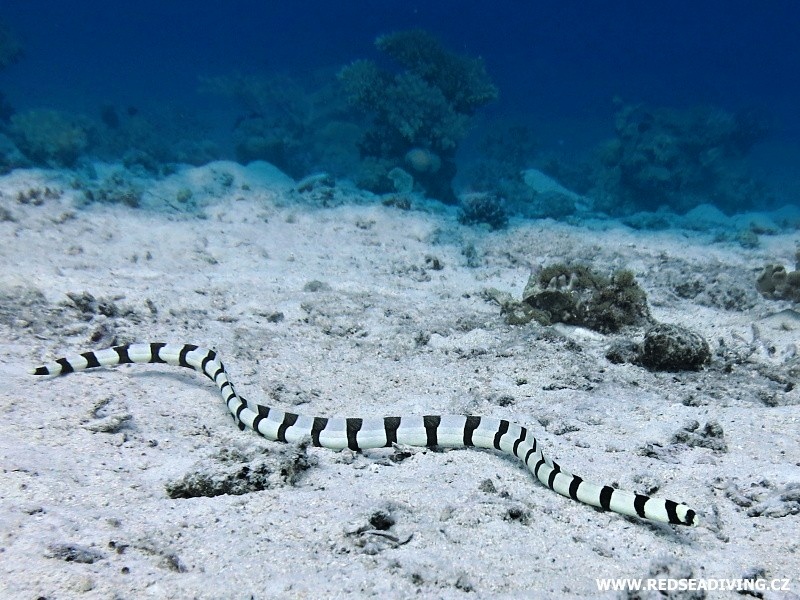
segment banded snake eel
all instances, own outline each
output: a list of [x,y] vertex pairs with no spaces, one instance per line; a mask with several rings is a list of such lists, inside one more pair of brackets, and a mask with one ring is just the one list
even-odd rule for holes
[[386,417],[382,418],[328,418],[299,415],[247,401],[236,392],[220,359],[215,351],[193,345],[150,343],[123,345],[57,360],[34,369],[31,374],[56,376],[98,367],[134,363],[161,363],[193,369],[209,378],[216,384],[229,411],[240,431],[248,427],[269,440],[290,443],[309,438],[314,446],[337,450],[348,448],[353,451],[392,446],[396,444],[423,447],[455,448],[472,447],[492,449],[514,456],[523,462],[539,481],[558,494],[604,510],[654,521],[679,525],[697,525],[697,514],[685,504],[635,493],[589,482],[562,469],[560,465],[543,454],[538,442],[526,428],[503,419],[461,415]]

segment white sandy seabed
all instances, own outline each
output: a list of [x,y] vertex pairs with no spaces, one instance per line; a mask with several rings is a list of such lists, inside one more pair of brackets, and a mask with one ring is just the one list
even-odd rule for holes
[[[3,379],[0,428],[0,598],[530,598],[621,597],[597,590],[597,578],[791,578],[790,591],[765,591],[763,598],[797,598],[800,591],[800,394],[794,349],[800,326],[791,304],[760,298],[753,284],[764,263],[793,264],[797,232],[762,235],[756,249],[686,231],[638,232],[614,222],[584,228],[551,221],[517,221],[498,233],[462,226],[449,209],[406,210],[360,201],[325,209],[292,190],[292,183],[265,165],[214,164],[184,171],[158,184],[165,196],[185,187],[206,207],[196,216],[99,204],[79,208],[67,174],[21,170],[1,178],[0,369]],[[35,379],[26,369],[65,354],[135,341],[189,342],[218,349],[240,394],[304,414],[361,416],[466,413],[505,418],[531,427],[553,459],[586,479],[686,502],[702,515],[696,528],[657,525],[596,510],[552,493],[514,459],[485,451],[394,448],[356,453],[278,444],[234,427],[212,383],[189,371],[160,365],[105,368],[54,379]],[[645,290],[655,320],[691,327],[710,341],[715,361],[701,372],[660,373],[607,361],[604,351],[615,338],[573,327],[509,326],[484,291],[494,287],[519,297],[531,271],[563,260],[583,261],[603,272],[629,267]],[[248,493],[171,498],[190,481],[210,482]],[[710,422],[725,433],[707,445],[702,433]],[[706,597],[743,597],[718,591]]]

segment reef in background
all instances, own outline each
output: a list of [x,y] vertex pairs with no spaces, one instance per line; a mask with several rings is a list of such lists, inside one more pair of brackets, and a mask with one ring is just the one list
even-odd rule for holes
[[403,68],[397,73],[381,68],[372,60],[359,60],[340,70],[339,79],[351,104],[372,119],[359,145],[364,161],[358,183],[363,187],[378,193],[396,191],[389,173],[394,169],[404,169],[420,184],[427,195],[447,203],[456,203],[451,184],[456,172],[455,155],[459,145],[466,135],[471,117],[477,109],[497,98],[498,90],[490,81],[482,60],[452,53],[444,48],[435,37],[421,29],[383,35],[375,41],[377,47]]
[[763,207],[771,197],[765,185],[750,174],[744,160],[754,145],[766,137],[769,129],[764,118],[753,112],[731,113],[718,108],[700,107],[687,110],[648,107],[643,105],[627,105],[621,107],[615,118],[616,137],[601,147],[593,169],[590,195],[594,198],[595,208],[613,215],[621,215],[664,207],[683,213],[703,203],[711,203],[727,213]]
[[[499,97],[481,59],[448,51],[432,34],[419,29],[380,35],[374,45],[391,61],[358,60],[340,69],[315,72],[301,78],[279,74],[227,75],[201,78],[200,90],[233,98],[237,111],[228,140],[211,141],[211,126],[192,116],[190,108],[142,110],[134,106],[100,105],[89,116],[46,107],[16,111],[0,92],[0,174],[25,166],[92,170],[92,160],[120,164],[133,175],[163,177],[175,172],[178,164],[200,165],[234,155],[238,162],[268,161],[298,181],[318,174],[353,181],[359,189],[385,196],[380,200],[409,206],[414,195],[460,205],[459,219],[463,224],[503,228],[512,217],[570,219],[621,217],[628,226],[643,229],[678,227],[711,230],[727,215],[773,206],[775,201],[767,185],[751,175],[746,162],[752,147],[770,134],[765,118],[751,110],[733,114],[712,106],[685,110],[620,104],[615,121],[615,138],[599,147],[591,160],[555,158],[534,142],[536,123],[502,127],[503,117],[483,124],[491,133],[475,147],[472,167],[460,170],[459,189],[453,190],[457,152],[467,136],[476,112]],[[0,71],[24,58],[21,46],[11,32],[0,25]],[[732,240],[752,248],[765,228],[740,225]],[[796,227],[796,217],[790,214],[779,226]],[[223,150],[229,142],[234,152]]]

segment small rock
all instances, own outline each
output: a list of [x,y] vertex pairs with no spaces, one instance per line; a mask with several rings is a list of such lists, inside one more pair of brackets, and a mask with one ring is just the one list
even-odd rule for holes
[[694,420],[688,423],[680,430],[674,434],[672,439],[673,443],[682,443],[694,447],[703,447],[722,452],[727,452],[727,445],[724,439],[724,433],[720,424],[715,421],[710,421],[701,428],[698,421]]
[[673,371],[698,370],[709,361],[711,355],[709,345],[702,336],[684,327],[670,324],[657,324],[646,331],[642,348],[641,363],[649,369],[660,371]]
[[382,509],[378,509],[369,518],[370,525],[375,529],[383,531],[390,529],[395,523],[395,519],[389,511]]
[[632,340],[626,339],[621,339],[613,342],[607,350],[605,356],[611,363],[618,364],[630,363],[633,364],[638,363],[641,350],[640,346]]
[[303,288],[303,291],[310,292],[320,292],[329,291],[332,289],[330,285],[324,282],[317,280],[313,280],[306,283]]
[[497,493],[496,487],[490,478],[485,478],[480,484],[478,489],[483,492],[488,493]]
[[75,544],[69,543],[60,543],[56,544],[51,544],[48,548],[49,553],[47,556],[51,558],[61,559],[67,562],[73,562],[87,564],[92,564],[104,558],[103,554],[93,549]]

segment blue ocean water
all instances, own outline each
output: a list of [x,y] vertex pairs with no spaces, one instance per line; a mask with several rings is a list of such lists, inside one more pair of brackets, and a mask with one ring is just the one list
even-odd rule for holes
[[[57,3],[44,0],[6,0],[0,7],[0,21],[23,51],[0,72],[6,118],[43,108],[85,117],[114,127],[129,116],[156,115],[178,123],[172,137],[186,137],[191,132],[216,144],[207,157],[272,158],[276,150],[242,149],[242,135],[253,136],[252,114],[282,110],[281,103],[319,97],[320,90],[335,83],[342,67],[365,58],[394,76],[403,70],[373,43],[379,35],[422,29],[455,55],[481,59],[498,96],[469,112],[466,132],[457,139],[449,180],[460,190],[486,187],[490,172],[470,179],[469,164],[481,161],[486,134],[517,125],[524,127],[529,156],[515,157],[512,167],[539,167],[585,193],[597,185],[596,169],[578,162],[593,159],[601,146],[620,134],[618,118],[623,107],[644,107],[627,114],[627,127],[654,127],[679,137],[698,127],[687,114],[696,107],[712,108],[703,123],[745,115],[752,139],[735,150],[710,142],[706,152],[732,153],[738,170],[744,160],[750,174],[770,185],[769,201],[726,198],[720,205],[726,212],[798,201],[800,146],[800,43],[800,5],[789,0],[767,1],[579,2],[462,1],[414,2],[394,0],[333,2],[157,2],[153,0]],[[219,93],[220,77],[229,83],[236,77],[262,78],[296,96],[262,101],[255,109],[233,93]],[[282,155],[292,176],[302,177],[305,171],[349,168],[342,164],[327,166],[317,147],[326,142],[307,134],[291,141],[295,158]],[[654,166],[662,180],[648,181],[628,195],[644,194],[659,186],[683,189],[699,176],[662,173],[667,163],[681,158],[667,157]],[[441,149],[430,137],[407,135],[408,148],[434,149],[448,166],[451,145]],[[631,209],[653,209],[671,199],[629,202]],[[702,184],[689,192],[713,203],[720,190],[704,191]],[[527,150],[519,146],[498,150],[496,139],[493,159]],[[124,151],[127,140],[117,140],[116,150],[104,149],[106,159]],[[316,117],[302,127],[324,128],[326,119]],[[638,157],[610,165],[625,171]],[[360,126],[376,115],[361,109]],[[438,187],[422,185],[427,195],[436,197]],[[688,145],[679,143],[668,151],[681,154]],[[80,151],[91,154],[94,147],[91,138]],[[217,78],[217,93],[209,90],[208,80]],[[672,208],[684,211],[692,202],[677,203]],[[249,118],[246,134],[235,128]],[[54,157],[29,156],[34,163]],[[339,113],[329,121],[343,122]],[[509,196],[509,189],[493,190]]]

